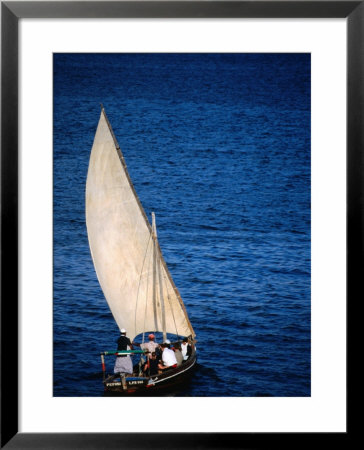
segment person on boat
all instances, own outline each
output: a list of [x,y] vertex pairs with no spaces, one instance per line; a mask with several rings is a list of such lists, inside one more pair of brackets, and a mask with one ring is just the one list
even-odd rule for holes
[[188,342],[188,338],[184,338],[182,343],[181,346],[182,356],[183,354],[183,359],[186,360],[191,356],[192,352],[192,348],[190,344]]
[[174,346],[173,348],[177,362],[177,366],[180,366],[183,362],[183,356],[181,350],[181,345],[177,342]]
[[151,334],[148,335],[148,341],[149,342],[140,344],[133,342],[133,345],[138,346],[140,346],[141,349],[146,350],[150,353],[157,352],[155,351],[159,348],[159,344],[155,342],[155,335],[151,333]]
[[[115,362],[114,369],[114,373],[129,374],[133,374],[133,367],[132,360],[129,354],[123,355],[118,355]],[[133,346],[130,340],[126,335],[126,330],[121,328],[120,332],[120,336],[117,341],[117,346],[118,344],[117,351],[129,350],[133,350]]]
[[143,368],[143,372],[150,376],[154,376],[154,375],[158,374],[158,366],[159,362],[157,359],[156,353],[154,352],[153,351],[145,364]]
[[174,352],[170,347],[171,342],[167,339],[161,346],[163,350],[162,353],[162,363],[159,364],[158,367],[161,372],[167,369],[177,367],[177,360]]

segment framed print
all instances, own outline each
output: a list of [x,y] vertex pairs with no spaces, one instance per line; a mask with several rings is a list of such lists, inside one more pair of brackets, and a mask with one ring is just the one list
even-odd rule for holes
[[[280,437],[309,439],[310,433],[332,433],[347,439],[347,303],[356,291],[361,270],[362,196],[362,42],[363,6],[361,2],[173,2],[2,2],[2,417],[2,445],[9,448],[106,448],[157,445],[166,433],[182,447],[243,444],[247,446]],[[188,357],[173,369],[163,356],[154,376],[150,374],[152,361],[143,353],[148,336],[174,355],[185,336],[190,345],[195,373],[184,387],[150,396],[145,391],[188,370]],[[111,145],[120,173],[98,156]],[[119,297],[138,299],[130,303],[120,305]],[[131,369],[120,370],[120,364],[131,362]],[[129,348],[120,347],[126,333]],[[111,349],[120,333],[117,351]],[[147,420],[152,414],[158,425]],[[104,363],[110,353],[114,361]]]

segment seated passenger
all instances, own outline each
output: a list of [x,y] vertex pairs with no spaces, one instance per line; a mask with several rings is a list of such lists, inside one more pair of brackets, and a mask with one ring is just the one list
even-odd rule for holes
[[158,374],[158,361],[156,357],[156,353],[154,352],[153,351],[145,364],[143,368],[143,372],[145,372],[148,376],[152,376]]
[[170,349],[170,341],[167,339],[161,346],[163,350],[162,353],[162,363],[157,366],[160,370],[161,373],[162,371],[173,367],[177,367],[177,362],[176,357],[174,351]]
[[176,343],[173,348],[177,362],[177,366],[180,366],[182,364],[183,360],[183,356],[181,352],[181,345],[178,343]]

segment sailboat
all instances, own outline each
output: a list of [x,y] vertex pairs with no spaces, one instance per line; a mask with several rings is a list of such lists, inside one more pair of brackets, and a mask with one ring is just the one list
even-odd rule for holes
[[[86,183],[86,223],[91,254],[98,280],[106,300],[116,323],[120,330],[125,329],[130,340],[141,339],[143,344],[147,333],[158,333],[163,335],[163,342],[172,341],[172,346],[186,337],[192,351],[189,358],[181,364],[154,375],[143,372],[142,367],[149,357],[144,350],[100,351],[103,376],[103,385],[106,392],[125,394],[156,392],[181,382],[191,373],[197,361],[195,333],[189,319],[183,301],[164,260],[158,241],[155,216],[152,212],[152,224],[148,219],[130,178],[124,158],[102,104],[101,112],[91,152]],[[105,356],[113,355],[116,357],[130,353],[135,358],[141,358],[130,374],[120,373],[106,374]]]

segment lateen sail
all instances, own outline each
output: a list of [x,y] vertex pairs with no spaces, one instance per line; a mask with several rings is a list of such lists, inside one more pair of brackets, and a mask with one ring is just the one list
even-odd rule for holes
[[120,329],[125,327],[131,340],[138,334],[149,331],[162,331],[183,336],[195,335],[179,293],[172,279],[162,255],[157,241],[153,237],[152,228],[134,189],[125,165],[124,159],[103,109],[102,109],[91,153],[86,186],[86,220],[90,249],[98,279],[113,316]]

